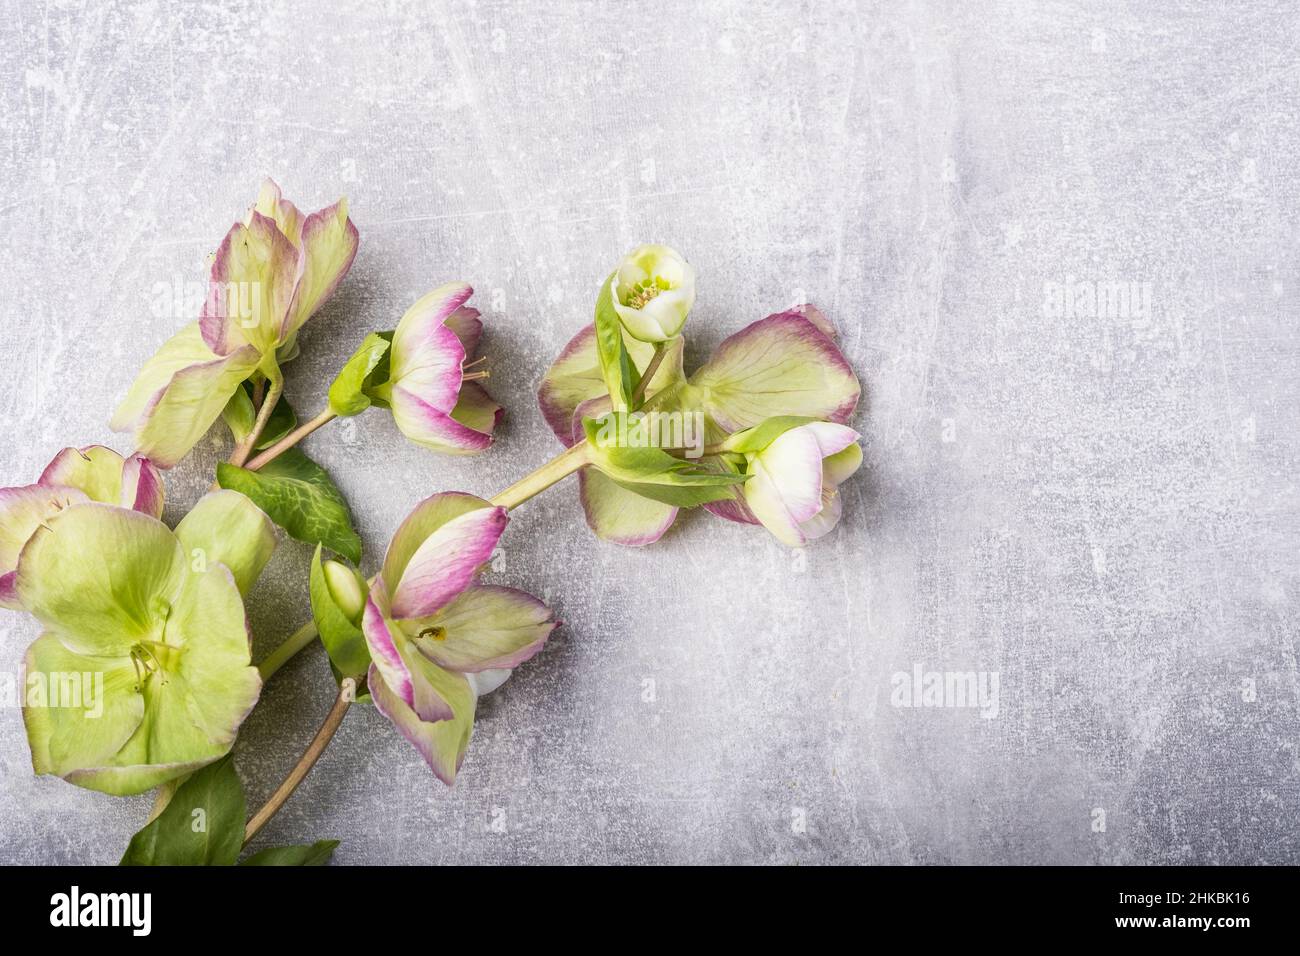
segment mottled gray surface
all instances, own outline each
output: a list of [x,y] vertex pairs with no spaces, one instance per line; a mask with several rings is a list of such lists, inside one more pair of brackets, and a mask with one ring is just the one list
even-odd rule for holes
[[[635,552],[600,543],[586,531],[571,481],[516,513],[497,580],[543,594],[566,621],[544,652],[488,700],[456,789],[445,790],[377,713],[360,708],[266,836],[277,843],[341,837],[338,861],[449,862],[1300,862],[1297,673],[1297,426],[1300,25],[1293,3],[659,4],[418,3],[310,4],[265,16],[248,4],[2,2],[0,6],[0,299],[4,485],[31,481],[59,446],[106,440],[129,451],[105,421],[141,363],[184,319],[154,313],[155,284],[203,279],[204,259],[268,173],[309,209],[348,193],[363,244],[345,288],[306,329],[287,389],[302,411],[319,406],[329,377],[367,329],[389,327],[416,295],[451,277],[472,281],[487,319],[494,392],[509,408],[497,448],[477,459],[442,458],[406,443],[379,411],[309,440],[355,504],[372,568],[392,529],[414,502],[438,489],[492,494],[557,450],[532,398],[547,362],[590,315],[595,283],[623,250],[648,239],[678,246],[700,270],[700,297],[689,328],[692,363],[742,324],[807,298],[831,314],[870,397],[859,418],[868,464],[848,486],[842,527],[800,557],[761,532],[693,514],[657,546]],[[0,712],[0,861],[114,861],[147,812],[148,797],[120,801],[31,774],[19,712]],[[327,709],[333,684],[317,649],[270,683],[236,750],[254,804],[276,784]],[[999,713],[891,707],[891,674],[924,669],[999,672]],[[305,546],[283,544],[250,611],[260,654],[305,618]],[[1051,289],[1086,282],[1139,284],[1151,308],[1104,307],[1065,317],[1044,306]],[[223,447],[215,432],[169,479],[169,520],[198,498]],[[0,667],[14,671],[35,626],[13,613],[0,620]]]

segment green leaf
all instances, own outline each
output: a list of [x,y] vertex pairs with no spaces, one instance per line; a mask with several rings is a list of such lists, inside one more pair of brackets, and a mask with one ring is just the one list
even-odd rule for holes
[[260,851],[241,862],[240,866],[321,866],[326,864],[339,844],[339,840],[321,840],[311,844],[268,848]]
[[[226,405],[222,415],[236,442],[242,441],[253,428],[257,414],[252,401],[254,386],[250,380],[245,380]],[[296,414],[282,392],[255,447],[258,450],[264,450],[285,436],[297,426]]]
[[615,410],[620,411],[630,407],[639,376],[631,361],[623,336],[623,326],[613,306],[612,283],[615,273],[611,273],[603,283],[596,303],[594,324],[597,350],[605,383]]
[[372,404],[372,398],[366,391],[388,376],[388,354],[391,343],[392,333],[370,333],[350,358],[331,385],[329,391],[329,406],[337,416],[345,417],[359,414]]
[[321,544],[346,557],[355,564],[361,562],[361,540],[353,527],[350,513],[345,500],[327,472],[296,448],[291,448],[255,472],[222,462],[218,465],[217,478],[220,486],[243,493],[293,537],[312,544]]
[[613,441],[605,435],[606,422],[620,413],[612,413],[604,419],[584,419],[583,424],[590,447],[591,465],[621,487],[643,497],[678,507],[690,507],[731,497],[731,487],[748,479],[746,475],[710,471],[695,463],[673,457],[659,448],[632,443],[622,444],[617,436],[637,434],[637,426],[629,424],[626,431],[612,426]]
[[761,451],[787,431],[818,420],[803,416],[779,416],[767,419],[755,426],[734,433],[722,443],[722,449],[731,452],[744,453]]
[[310,597],[313,616],[322,642],[339,679],[346,677],[361,678],[367,671],[371,660],[367,644],[360,628],[338,607],[329,590],[322,562],[322,547],[318,545],[312,562],[310,574]]
[[234,865],[243,842],[246,808],[244,793],[230,757],[226,756],[196,772],[183,782],[160,815],[134,835],[120,863],[124,866],[146,866],[169,865],[194,866]]

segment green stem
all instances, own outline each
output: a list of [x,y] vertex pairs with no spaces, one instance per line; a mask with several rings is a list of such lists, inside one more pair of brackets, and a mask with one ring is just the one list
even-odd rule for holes
[[299,443],[305,437],[337,417],[335,413],[327,406],[315,417],[299,426],[283,438],[254,458],[244,466],[247,470],[256,471],[280,455],[285,451]]
[[492,504],[511,510],[588,464],[587,445],[585,441],[576,444],[554,459],[518,481],[491,499]]
[[283,388],[283,377],[277,377],[271,381],[252,428],[247,436],[237,444],[228,460],[230,464],[238,466],[244,465],[265,428],[278,401]]
[[635,408],[645,394],[648,386],[656,373],[668,350],[669,342],[660,342],[655,345],[653,354],[637,385],[634,390],[631,399],[632,408]]
[[258,666],[259,673],[263,681],[268,680],[279,668],[300,651],[313,642],[317,635],[317,630],[314,619],[303,625],[266,657]]
[[266,802],[247,823],[243,844],[247,845],[283,805],[310,771],[333,737],[355,697],[356,684],[352,678],[345,678],[341,683],[338,695],[320,728],[312,741],[281,784]]

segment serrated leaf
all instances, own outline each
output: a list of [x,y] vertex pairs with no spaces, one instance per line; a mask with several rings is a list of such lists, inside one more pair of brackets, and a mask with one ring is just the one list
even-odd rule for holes
[[120,862],[121,866],[147,866],[168,865],[191,866],[234,865],[243,842],[246,810],[245,796],[229,755],[194,773],[179,786],[171,800],[159,816],[135,834]]
[[[593,467],[627,490],[647,498],[678,507],[691,507],[731,497],[731,488],[747,480],[747,476],[734,473],[720,473],[704,469],[699,464],[676,458],[657,447],[620,444],[603,436],[605,420],[584,419],[583,424],[590,447],[589,456]],[[628,434],[627,429],[610,428],[614,435]]]
[[596,302],[594,324],[597,350],[602,372],[615,411],[625,410],[630,407],[638,376],[623,339],[622,325],[617,313],[613,308],[612,285],[615,273],[611,273],[603,283]]
[[336,604],[328,588],[322,561],[322,547],[318,545],[311,565],[309,586],[312,611],[320,638],[328,654],[337,678],[350,677],[358,680],[366,674],[371,660],[367,644],[361,630]]
[[309,845],[299,845],[268,848],[260,851],[241,862],[240,866],[322,866],[328,863],[340,841],[336,840],[321,840]]
[[354,529],[346,501],[326,471],[296,448],[291,448],[255,472],[221,462],[217,469],[218,482],[222,487],[242,492],[294,538],[313,544],[320,544],[346,557],[355,564],[361,562],[361,539]]
[[367,394],[367,389],[372,388],[380,378],[387,379],[387,362],[392,333],[370,333],[336,377],[329,390],[329,404],[332,411],[342,417],[359,414],[372,404],[372,397]]

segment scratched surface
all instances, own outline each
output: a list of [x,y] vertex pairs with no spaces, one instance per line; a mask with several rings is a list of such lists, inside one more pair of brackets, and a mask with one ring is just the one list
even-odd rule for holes
[[[0,2],[0,6],[0,409],[6,434],[0,484],[28,483],[64,444],[128,443],[105,424],[137,368],[186,317],[167,310],[158,286],[203,280],[205,258],[269,173],[308,209],[347,193],[363,244],[346,286],[306,328],[287,392],[304,413],[320,405],[329,378],[367,330],[387,328],[420,293],[452,277],[472,282],[487,320],[493,391],[509,408],[496,449],[477,459],[440,458],[405,442],[381,411],[324,430],[307,443],[350,497],[374,569],[390,532],[413,503],[439,489],[492,494],[557,451],[532,398],[543,368],[589,316],[596,282],[632,244],[657,239],[683,250],[701,275],[687,358],[694,364],[741,325],[804,299],[827,310],[869,395],[859,417],[867,465],[847,487],[843,525],[801,555],[760,532],[693,514],[656,546],[634,552],[599,543],[586,530],[571,481],[517,512],[492,579],[544,595],[565,622],[543,653],[486,701],[457,786],[445,790],[377,713],[358,707],[303,788],[264,832],[267,843],[340,838],[339,863],[563,862],[924,863],[1300,863],[1297,656],[1300,249],[1300,22],[1289,0],[1232,6],[1197,3],[784,4],[545,5],[526,2],[297,4],[265,16],[249,4]],[[31,774],[19,711],[0,710],[0,862],[115,862],[150,798],[114,799]],[[253,805],[270,793],[325,714],[333,682],[316,649],[284,669],[245,726],[235,756]],[[258,655],[305,619],[307,547],[285,541],[251,600]],[[914,672],[970,673],[998,695],[984,707],[905,707]],[[199,497],[225,444],[215,431],[169,479],[169,521]],[[0,669],[12,676],[37,629],[27,618],[0,611]]]

